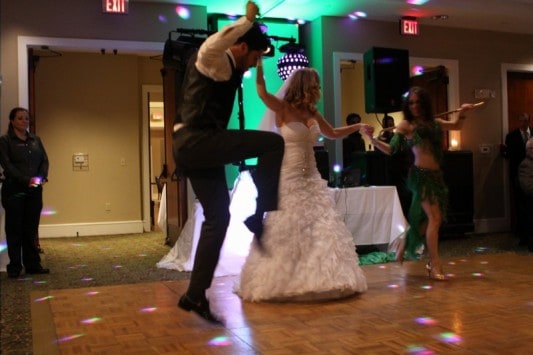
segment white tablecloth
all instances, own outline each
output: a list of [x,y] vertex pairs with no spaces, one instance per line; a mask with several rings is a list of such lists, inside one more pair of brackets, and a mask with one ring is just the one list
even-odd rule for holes
[[392,243],[399,235],[405,231],[407,227],[407,223],[402,211],[399,199],[397,194],[396,187],[392,186],[371,186],[369,187],[361,187],[337,189],[332,189],[333,197],[336,203],[337,210],[344,218],[344,220],[354,239],[355,245],[365,245],[388,244]]
[[[400,236],[407,227],[407,223],[403,215],[395,186],[381,186],[379,187],[361,187],[342,189],[330,189],[338,210],[352,234],[356,245],[391,244]],[[239,274],[248,252],[253,236],[242,222],[255,211],[255,199],[257,193],[251,177],[248,172],[242,172],[239,177],[233,190],[230,208],[231,218],[215,276],[235,275]],[[168,254],[156,265],[160,268],[174,269],[181,271],[191,271],[198,242],[201,226],[204,219],[201,205],[196,202],[176,243]],[[166,203],[162,199],[161,206]]]

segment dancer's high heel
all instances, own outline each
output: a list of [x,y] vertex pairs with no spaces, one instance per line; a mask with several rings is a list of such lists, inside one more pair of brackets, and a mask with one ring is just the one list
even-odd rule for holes
[[448,279],[444,273],[442,267],[440,266],[438,267],[432,266],[431,262],[428,262],[425,266],[428,273],[428,277],[433,280],[441,281],[445,281],[448,280]]

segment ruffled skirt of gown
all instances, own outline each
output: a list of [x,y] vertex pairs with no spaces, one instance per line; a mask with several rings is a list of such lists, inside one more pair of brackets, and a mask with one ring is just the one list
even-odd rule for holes
[[265,221],[265,230],[263,236],[264,252],[258,249],[254,242],[242,270],[239,281],[234,288],[236,293],[247,301],[311,301],[343,298],[367,290],[366,277],[360,267],[352,235],[336,211],[332,196],[325,182],[315,169],[308,177],[284,181],[280,181],[280,193],[279,210],[267,214]]

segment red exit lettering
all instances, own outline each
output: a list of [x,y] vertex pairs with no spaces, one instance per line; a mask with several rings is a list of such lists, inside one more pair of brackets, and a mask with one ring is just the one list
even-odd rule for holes
[[416,19],[401,19],[400,26],[400,31],[402,35],[418,35],[418,23]]
[[102,0],[102,5],[104,14],[105,13],[115,13],[124,14],[128,12],[128,0]]

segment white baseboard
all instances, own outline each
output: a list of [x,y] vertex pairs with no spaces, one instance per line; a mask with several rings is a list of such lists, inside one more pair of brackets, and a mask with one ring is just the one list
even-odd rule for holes
[[491,233],[508,232],[510,229],[510,222],[508,218],[494,218],[492,219],[474,219],[475,231],[477,233]]
[[63,224],[47,225],[39,225],[39,238],[69,237],[84,236],[107,235],[129,234],[142,233],[144,232],[143,223],[142,219],[137,221],[118,221],[114,222],[92,223]]

